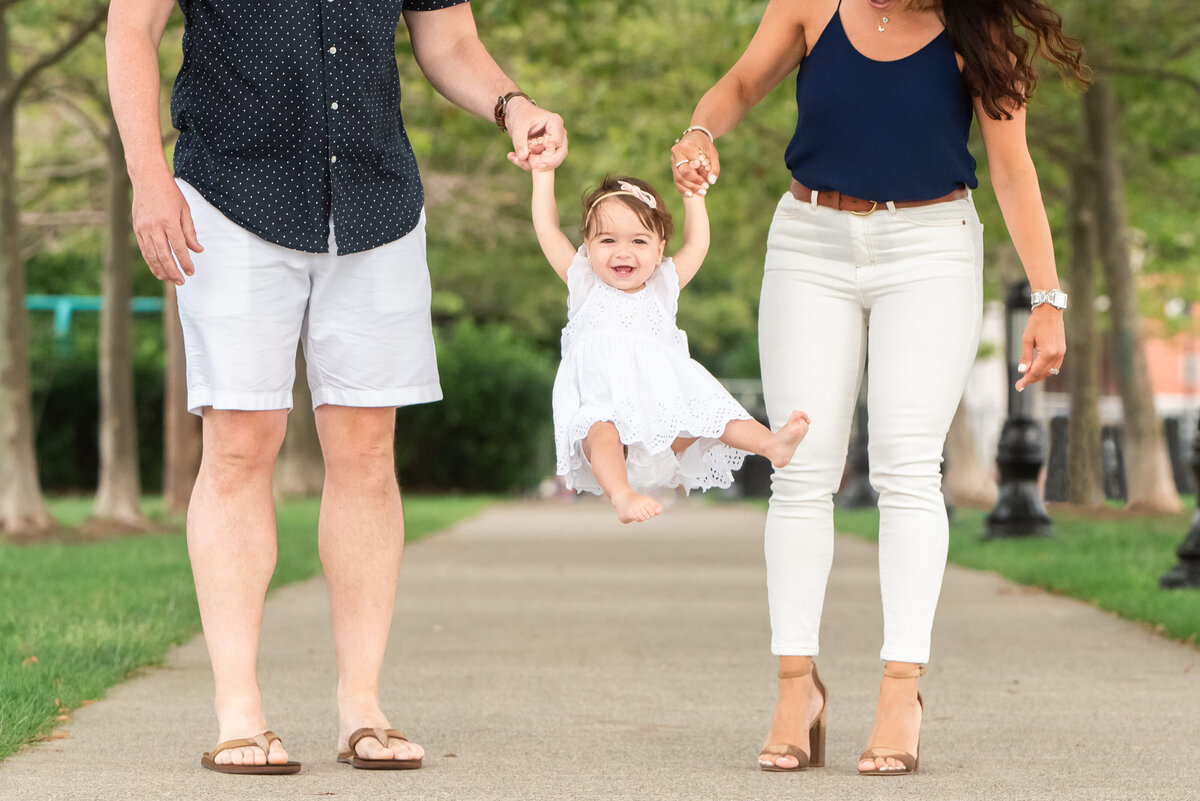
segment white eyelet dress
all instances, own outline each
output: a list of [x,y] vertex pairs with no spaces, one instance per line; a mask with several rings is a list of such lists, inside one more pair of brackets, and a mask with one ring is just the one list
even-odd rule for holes
[[[747,453],[718,441],[729,421],[752,417],[704,367],[689,357],[686,334],[675,326],[680,283],[673,262],[668,258],[658,265],[642,290],[629,294],[598,280],[582,246],[567,272],[568,322],[562,333],[562,359],[552,392],[558,475],[564,476],[569,489],[602,493],[583,450],[583,441],[593,424],[602,420],[614,423],[627,450],[626,461],[630,485],[639,492],[682,486],[687,490],[731,486],[732,472],[741,466]],[[677,458],[670,447],[679,436],[700,438]]]

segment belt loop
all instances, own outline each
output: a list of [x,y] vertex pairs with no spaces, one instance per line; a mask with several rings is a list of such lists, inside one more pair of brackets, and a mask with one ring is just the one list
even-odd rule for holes
[[895,215],[896,213],[896,207],[894,201],[887,201],[886,205],[888,209],[890,214]]
[[818,191],[814,189],[815,190],[811,190],[810,204],[813,209],[816,209],[818,202]]

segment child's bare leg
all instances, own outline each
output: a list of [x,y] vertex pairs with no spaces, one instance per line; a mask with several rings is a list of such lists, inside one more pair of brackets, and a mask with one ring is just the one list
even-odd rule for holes
[[781,468],[789,464],[796,449],[807,433],[811,421],[807,414],[801,411],[793,411],[788,420],[778,431],[772,432],[765,426],[753,419],[730,421],[720,439],[724,443],[733,447],[752,452],[768,458],[776,468]]
[[672,444],[672,450],[677,457],[685,451],[689,447],[696,442],[698,438],[694,437],[678,437]]
[[634,492],[628,481],[624,450],[614,423],[601,421],[592,426],[583,442],[583,447],[598,483],[612,503],[622,523],[641,522],[661,514],[662,506],[650,497]]

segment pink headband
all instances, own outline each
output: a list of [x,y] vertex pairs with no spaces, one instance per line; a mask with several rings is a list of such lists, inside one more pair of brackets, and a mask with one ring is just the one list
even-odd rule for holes
[[595,207],[604,199],[618,195],[631,195],[644,203],[652,210],[657,210],[657,203],[653,195],[637,186],[625,181],[619,181],[618,185],[620,189],[600,195],[594,200],[589,208],[584,221],[585,229]]

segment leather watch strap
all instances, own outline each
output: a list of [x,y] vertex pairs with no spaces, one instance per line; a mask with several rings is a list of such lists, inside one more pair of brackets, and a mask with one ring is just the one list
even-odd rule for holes
[[506,116],[507,106],[510,100],[516,97],[523,97],[536,107],[536,102],[526,94],[520,91],[511,91],[504,95],[499,97],[494,109],[494,118],[497,125],[501,130],[507,131]]

